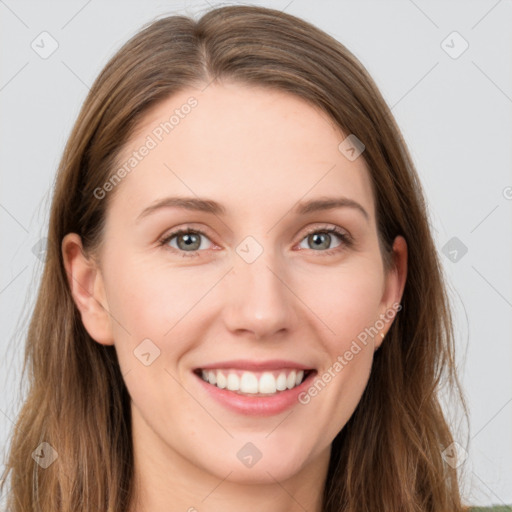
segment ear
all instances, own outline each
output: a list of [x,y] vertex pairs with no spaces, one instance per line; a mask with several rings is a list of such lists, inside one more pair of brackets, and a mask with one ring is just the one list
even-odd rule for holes
[[[381,304],[381,313],[384,314],[391,311],[397,314],[398,311],[396,307],[401,301],[407,277],[407,244],[405,240],[402,236],[397,236],[394,241],[392,249],[392,264],[386,276],[385,283],[385,287]],[[379,348],[384,339],[379,333],[375,338],[375,351]],[[385,326],[382,331],[384,337],[392,324],[392,320],[385,320]]]
[[73,299],[80,313],[85,328],[91,337],[100,344],[109,345],[114,345],[108,305],[106,298],[103,280],[100,270],[95,261],[91,258],[85,257],[80,236],[75,233],[69,233],[63,238],[61,249],[68,281]]

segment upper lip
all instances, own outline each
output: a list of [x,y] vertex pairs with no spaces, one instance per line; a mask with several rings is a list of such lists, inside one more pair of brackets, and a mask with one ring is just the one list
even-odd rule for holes
[[312,367],[293,361],[280,359],[282,360],[266,360],[262,361],[246,360],[232,360],[219,362],[201,366],[195,369],[237,369],[251,371],[278,370],[279,369],[290,368],[306,370],[312,370]]

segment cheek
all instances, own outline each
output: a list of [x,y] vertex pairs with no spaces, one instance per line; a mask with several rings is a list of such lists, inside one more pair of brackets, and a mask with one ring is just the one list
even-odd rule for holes
[[[302,282],[301,292],[307,299],[306,303],[328,329],[321,328],[326,334],[321,339],[326,356],[317,378],[304,397],[304,402],[316,403],[318,408],[322,402],[322,411],[329,411],[332,420],[329,424],[330,434],[334,437],[352,415],[368,382],[374,354],[372,337],[379,336],[377,331],[371,329],[379,318],[379,307],[382,297],[383,276],[378,266],[363,261],[361,265],[348,266],[322,276],[318,274],[316,279],[312,277]],[[318,409],[315,414],[323,414]]]
[[300,294],[311,309],[323,322],[331,335],[333,346],[329,352],[335,349],[338,353],[344,349],[344,345],[366,329],[374,325],[379,316],[379,308],[382,298],[383,275],[379,273],[378,269],[369,265],[349,266],[334,270],[332,269],[327,273],[302,280]]
[[112,307],[113,314],[117,313],[119,320],[124,322],[128,331],[149,337],[150,332],[156,337],[161,338],[201,300],[208,288],[204,280],[200,278],[200,274],[192,269],[174,268],[168,266],[151,264],[146,260],[133,259],[125,262],[120,261],[114,266],[109,274],[109,303]]
[[[201,329],[201,311],[212,309],[207,293],[215,280],[191,267],[187,268],[149,262],[147,258],[133,258],[122,261],[113,259],[117,263],[109,267],[107,286],[109,290],[108,299],[109,307],[112,314],[112,329],[119,361],[124,375],[130,370],[133,382],[140,382],[135,386],[140,386],[142,382],[169,380],[169,376],[162,371],[166,368],[174,374],[177,365],[184,353],[192,347],[191,340],[198,336],[196,329]],[[148,359],[147,352],[151,361],[150,366],[145,366],[140,357]],[[153,375],[149,381],[147,375]]]

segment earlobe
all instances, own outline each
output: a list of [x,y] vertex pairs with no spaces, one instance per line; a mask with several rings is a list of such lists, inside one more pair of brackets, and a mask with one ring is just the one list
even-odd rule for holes
[[386,277],[386,282],[384,295],[382,301],[384,309],[383,313],[388,320],[386,322],[381,334],[376,337],[375,346],[375,351],[379,348],[391,326],[394,318],[389,319],[392,312],[395,316],[398,311],[396,307],[401,301],[407,277],[407,257],[408,253],[406,240],[401,236],[397,236],[394,241],[393,246],[393,252],[392,256],[393,264]]
[[102,274],[95,261],[84,254],[80,236],[75,233],[69,233],[63,239],[61,247],[65,270],[73,299],[79,311],[85,328],[91,337],[99,343],[106,345],[114,345],[108,305],[106,298]]

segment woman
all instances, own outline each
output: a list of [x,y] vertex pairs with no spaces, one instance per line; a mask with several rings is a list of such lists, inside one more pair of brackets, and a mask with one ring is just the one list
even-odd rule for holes
[[49,229],[47,259],[27,341],[26,360],[30,366],[31,389],[18,420],[6,466],[11,476],[10,511],[87,511],[240,510],[293,511],[462,511],[455,466],[445,454],[454,441],[438,401],[439,384],[446,381],[457,390],[450,310],[419,180],[392,114],[366,70],[344,46],[310,24],[281,12],[258,7],[234,6],[212,10],[197,21],[174,15],[149,24],[119,50],[92,86],[65,149],[55,187]]

